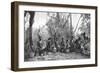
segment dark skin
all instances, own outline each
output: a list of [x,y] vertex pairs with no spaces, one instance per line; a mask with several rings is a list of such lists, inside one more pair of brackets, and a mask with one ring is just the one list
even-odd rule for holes
[[62,37],[61,46],[61,52],[65,51],[64,50],[64,45],[65,47],[64,43],[64,39]]

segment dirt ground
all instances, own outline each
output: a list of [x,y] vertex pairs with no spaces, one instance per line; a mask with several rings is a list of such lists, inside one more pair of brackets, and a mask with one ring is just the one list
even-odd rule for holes
[[74,59],[86,59],[91,57],[87,56],[86,56],[79,53],[74,52],[70,53],[63,53],[57,52],[55,53],[48,53],[48,55],[40,56],[32,57],[27,60],[28,61],[44,61],[57,60],[61,60]]

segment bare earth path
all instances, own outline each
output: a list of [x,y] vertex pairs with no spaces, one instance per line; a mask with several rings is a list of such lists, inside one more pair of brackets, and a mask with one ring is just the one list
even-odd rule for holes
[[88,59],[90,57],[83,55],[82,55],[79,53],[71,52],[73,53],[62,53],[59,52],[55,53],[50,53],[47,55],[43,56],[39,56],[33,57],[28,59],[27,61],[42,61],[55,60],[61,60],[74,59]]

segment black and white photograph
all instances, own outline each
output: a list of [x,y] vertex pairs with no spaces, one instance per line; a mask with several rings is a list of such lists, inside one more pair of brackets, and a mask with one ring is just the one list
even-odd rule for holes
[[90,52],[91,52],[90,43],[90,28],[91,24],[90,19],[91,21],[91,15],[86,13],[80,13],[62,12],[53,12],[29,11],[24,11],[24,61],[42,61],[59,60],[77,59],[87,59],[91,57]]
[[97,66],[97,7],[93,6],[74,5],[62,4],[57,4],[41,3],[21,2],[16,2],[12,3],[12,52],[11,50],[12,56],[12,69],[18,71],[18,70],[22,71],[27,70],[35,70],[52,69],[65,68],[84,67]]

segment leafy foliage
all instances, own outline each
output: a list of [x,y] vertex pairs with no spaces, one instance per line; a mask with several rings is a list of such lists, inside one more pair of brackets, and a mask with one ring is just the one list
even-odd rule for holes
[[[81,16],[79,18],[78,22],[76,26],[75,31],[73,31],[73,27],[72,23],[74,23],[72,17],[72,13],[60,13],[56,12],[54,13],[48,12],[47,15],[49,18],[49,19],[46,24],[42,27],[41,27],[38,29],[36,29],[32,28],[32,24],[34,23],[34,16],[32,17],[33,14],[36,15],[33,13],[31,14],[32,13],[26,12],[29,13],[28,16],[26,13],[25,17],[25,25],[28,25],[27,26],[28,26],[26,30],[26,26],[25,26],[24,36],[24,41],[25,47],[24,45],[25,52],[24,50],[25,55],[25,59],[26,59],[32,56],[32,54],[35,56],[43,56],[41,55],[45,54],[49,52],[60,52],[64,53],[73,52],[78,52],[82,54],[87,55],[89,56],[90,54],[90,14],[81,14]],[[80,31],[82,33],[78,34],[78,31],[76,31],[76,29]],[[80,27],[77,26],[80,24]],[[77,36],[74,34],[77,33]]]

